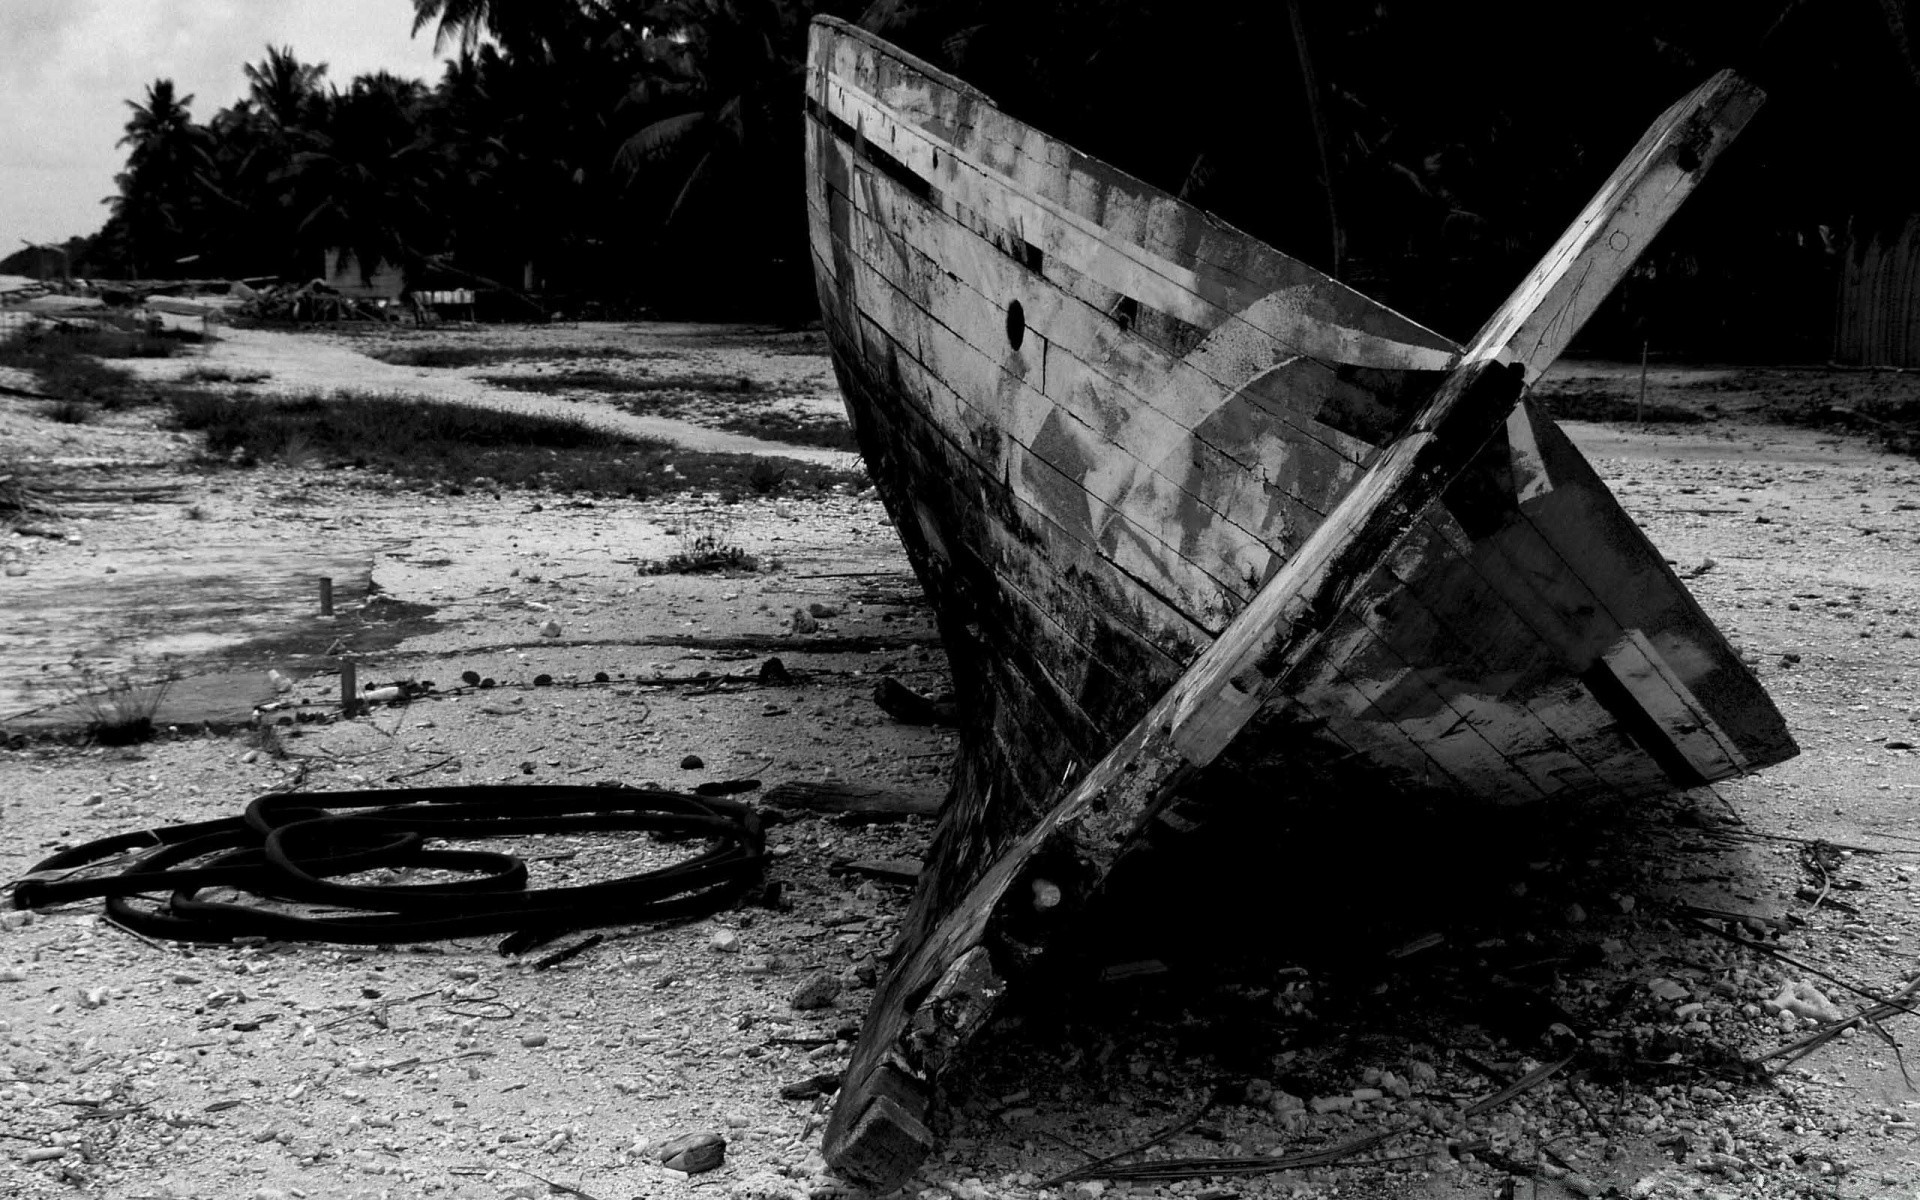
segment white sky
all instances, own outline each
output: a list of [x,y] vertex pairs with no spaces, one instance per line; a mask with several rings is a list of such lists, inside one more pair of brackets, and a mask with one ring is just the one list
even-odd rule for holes
[[355,75],[380,69],[431,81],[440,76],[431,27],[411,38],[411,0],[0,0],[0,258],[19,248],[22,239],[48,242],[96,232],[108,215],[100,200],[114,191],[113,177],[124,164],[124,150],[116,147],[130,113],[123,101],[144,98],[147,85],[162,76],[173,78],[178,94],[192,94],[191,115],[201,123],[246,92],[242,65],[263,59],[267,45],[291,46],[301,61],[328,63],[327,81],[343,88]]

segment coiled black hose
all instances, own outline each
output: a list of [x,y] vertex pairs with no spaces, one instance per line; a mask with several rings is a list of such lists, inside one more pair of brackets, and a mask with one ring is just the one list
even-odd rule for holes
[[[762,880],[766,856],[761,818],[738,800],[643,789],[533,785],[262,795],[239,817],[164,827],[102,838],[48,857],[14,885],[14,907],[36,909],[102,896],[108,918],[146,937],[222,944],[243,937],[363,944],[398,943],[500,934],[556,934],[564,930],[695,917],[723,909]],[[666,868],[587,884],[529,889],[526,863],[509,853],[435,846],[429,843],[592,832],[640,832],[712,843],[705,851]],[[382,868],[446,870],[467,876],[453,881],[388,885],[335,882],[341,876]],[[328,915],[268,908],[257,903],[203,899],[199,893],[216,887],[249,893],[268,902],[350,911]],[[144,849],[112,873],[88,873],[94,865]]]

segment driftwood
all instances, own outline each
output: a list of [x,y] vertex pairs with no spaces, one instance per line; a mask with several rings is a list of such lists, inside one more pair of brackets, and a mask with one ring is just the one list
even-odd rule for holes
[[936,699],[923,695],[891,676],[885,676],[876,683],[873,696],[876,705],[896,720],[906,724],[952,726],[959,723],[958,707],[950,698]]
[[938,793],[914,790],[893,790],[837,781],[816,782],[792,781],[772,787],[762,796],[761,807],[838,815],[873,823],[901,820],[910,817],[932,818],[939,815],[943,801]]

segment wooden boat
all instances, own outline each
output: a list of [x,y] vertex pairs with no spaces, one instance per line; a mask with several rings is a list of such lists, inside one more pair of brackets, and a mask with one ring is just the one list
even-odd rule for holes
[[1524,395],[1761,103],[1757,89],[1723,72],[1662,115],[1563,238],[1472,341],[1462,347],[1230,227],[1006,115],[975,89],[849,24],[819,17],[811,29],[807,99],[808,208],[818,290],[836,370],[863,453],[936,612],[969,723],[949,798],[891,971],[879,990],[826,1135],[827,1160],[846,1178],[873,1189],[899,1184],[933,1145],[929,1113],[940,1074],[1054,933],[1155,825],[1189,823],[1195,781],[1230,774],[1241,804],[1283,804],[1316,788],[1445,804],[1648,796],[1765,767],[1797,749],[1760,685],[1570,442]]

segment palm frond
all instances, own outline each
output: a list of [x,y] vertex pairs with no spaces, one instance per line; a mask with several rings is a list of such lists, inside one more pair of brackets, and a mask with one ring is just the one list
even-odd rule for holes
[[710,121],[709,113],[695,111],[665,118],[648,125],[623,142],[616,154],[616,164],[630,172],[636,172],[643,162],[664,157],[672,153],[698,129]]

